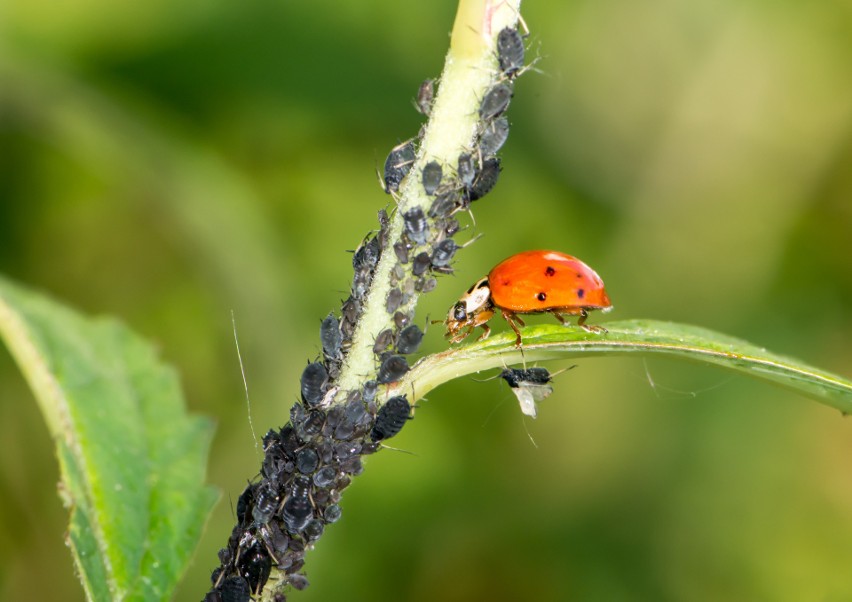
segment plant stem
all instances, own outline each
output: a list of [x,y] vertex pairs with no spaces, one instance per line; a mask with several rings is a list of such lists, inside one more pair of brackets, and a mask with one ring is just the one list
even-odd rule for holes
[[[520,0],[461,0],[454,25],[451,42],[438,90],[414,165],[400,187],[396,210],[389,227],[388,247],[378,262],[353,340],[345,359],[337,384],[341,392],[336,401],[345,399],[343,392],[359,388],[362,383],[376,373],[376,362],[373,347],[377,334],[388,328],[393,328],[393,315],[386,310],[386,300],[391,289],[391,271],[397,263],[397,258],[389,247],[400,240],[403,232],[403,213],[417,207],[427,210],[431,201],[425,192],[419,178],[423,167],[429,161],[437,161],[447,170],[454,170],[460,153],[471,150],[479,120],[478,108],[482,98],[499,75],[495,47],[496,34],[505,27],[514,27],[518,21]],[[419,295],[414,293],[399,309],[411,315]]]

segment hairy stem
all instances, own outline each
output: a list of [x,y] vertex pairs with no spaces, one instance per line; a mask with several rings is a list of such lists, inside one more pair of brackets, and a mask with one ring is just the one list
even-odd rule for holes
[[[414,165],[400,187],[395,214],[391,218],[388,247],[400,240],[403,232],[403,213],[417,207],[428,210],[430,201],[419,181],[423,165],[434,159],[447,169],[455,168],[459,154],[472,148],[479,118],[478,110],[481,100],[498,75],[495,41],[497,33],[505,27],[513,27],[518,21],[520,0],[461,0],[454,25],[451,41],[437,93]],[[384,252],[377,265],[360,320],[337,382],[341,391],[356,389],[377,370],[373,346],[377,334],[393,325],[393,315],[386,310],[386,300],[391,289],[391,271],[398,261],[393,252]],[[416,305],[418,294],[414,293],[399,309],[409,312]]]

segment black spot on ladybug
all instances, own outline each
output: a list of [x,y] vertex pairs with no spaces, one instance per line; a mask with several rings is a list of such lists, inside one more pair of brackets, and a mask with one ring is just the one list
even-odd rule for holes
[[511,281],[506,279],[502,281],[502,286],[507,286],[507,287],[511,285]]
[[546,270],[545,271],[545,275],[549,277],[555,275],[556,271],[552,266],[547,266]]
[[546,300],[547,296],[545,292],[539,292],[536,296],[537,299],[542,302]]
[[584,289],[577,289],[577,294],[578,298],[582,299],[583,298],[585,293]]

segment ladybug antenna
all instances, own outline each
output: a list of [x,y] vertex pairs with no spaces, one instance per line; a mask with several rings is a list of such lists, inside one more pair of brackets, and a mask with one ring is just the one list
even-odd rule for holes
[[238,340],[237,329],[235,318],[235,313],[233,309],[231,309],[231,315],[232,323],[235,345],[239,363],[246,399],[248,421],[255,447],[256,456],[259,457],[259,449],[258,440],[254,429],[251,411],[251,405],[246,376]]

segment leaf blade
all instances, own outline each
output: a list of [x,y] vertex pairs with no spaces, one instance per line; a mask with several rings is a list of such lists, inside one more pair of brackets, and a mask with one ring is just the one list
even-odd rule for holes
[[606,324],[608,332],[600,334],[573,327],[542,325],[523,329],[523,355],[514,345],[514,333],[502,333],[485,340],[449,350],[423,359],[393,389],[394,393],[409,389],[419,398],[450,378],[524,361],[548,360],[569,357],[609,355],[666,355],[696,362],[713,364],[789,388],[846,413],[852,413],[852,381],[838,375],[813,367],[799,360],[775,353],[742,340],[696,326],[649,320],[626,320]]
[[29,382],[52,436],[57,440],[65,502],[71,509],[69,541],[87,596],[93,600],[161,600],[169,597],[186,565],[216,494],[203,484],[212,427],[206,420],[186,415],[178,381],[172,369],[160,363],[152,347],[120,323],[107,319],[91,320],[0,277],[0,333]]

